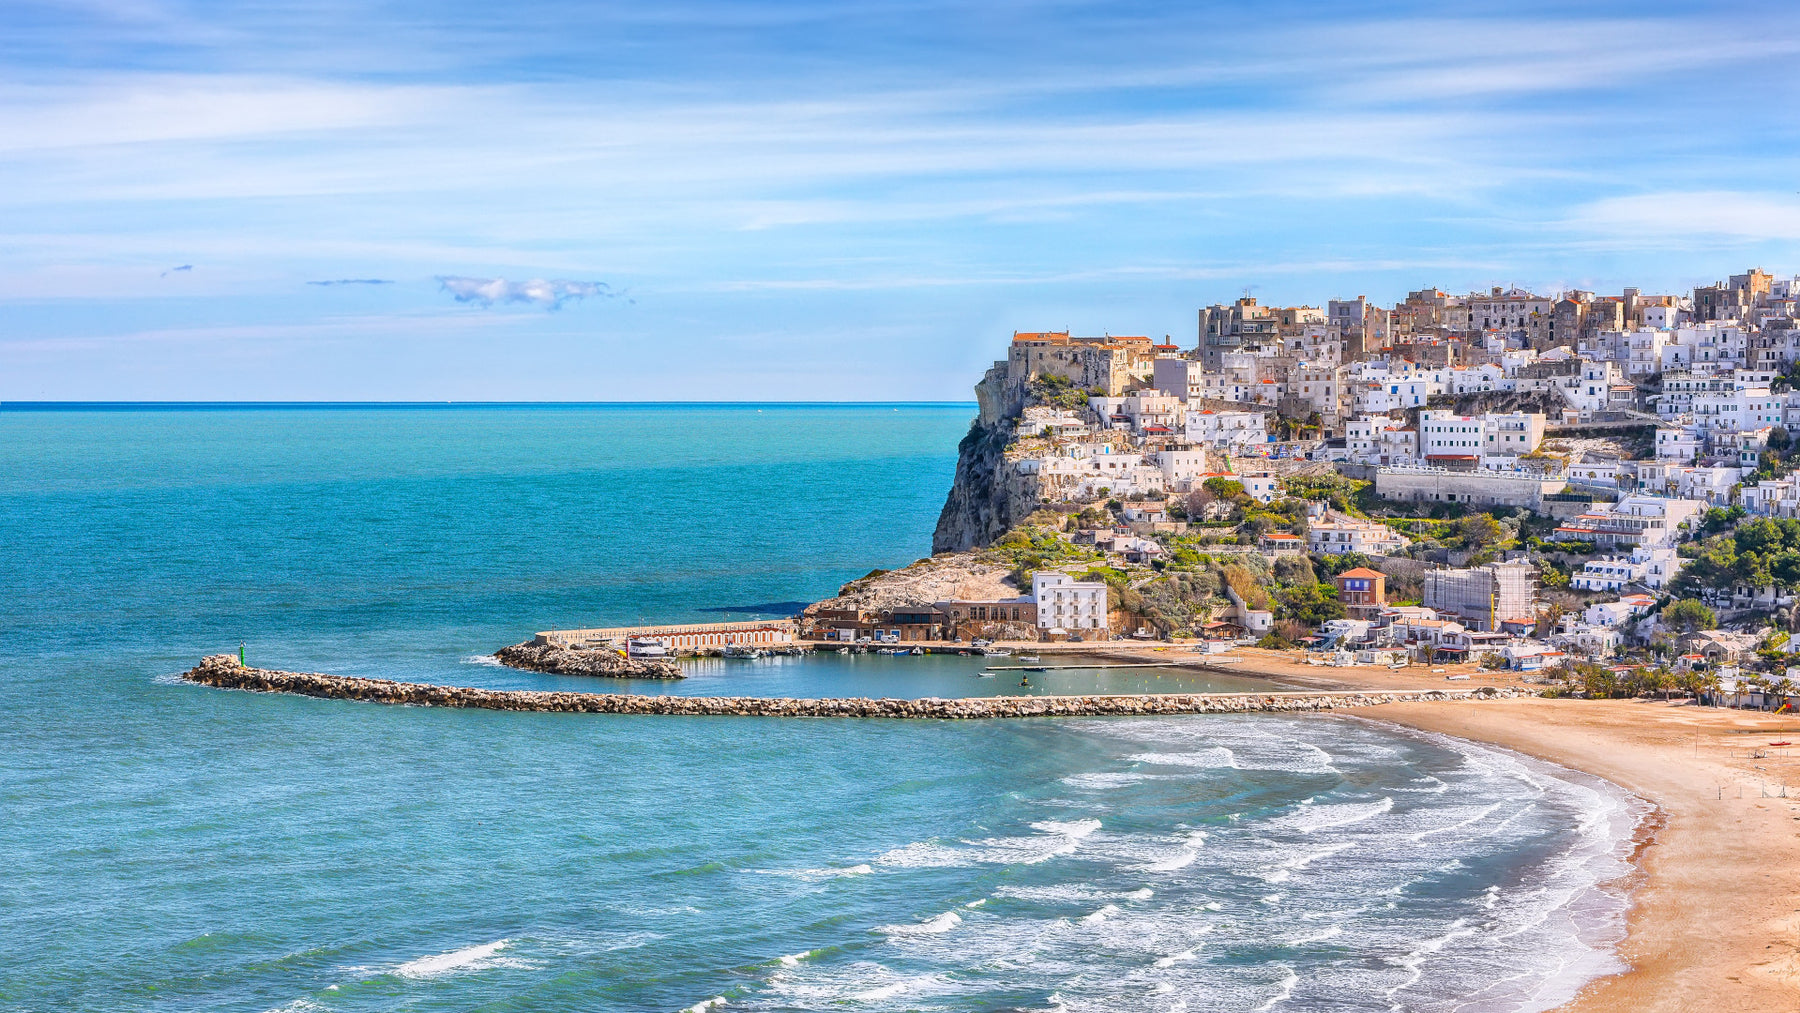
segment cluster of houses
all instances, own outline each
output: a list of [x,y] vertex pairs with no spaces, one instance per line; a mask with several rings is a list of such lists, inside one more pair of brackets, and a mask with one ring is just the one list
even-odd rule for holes
[[[1457,296],[1435,289],[1417,290],[1389,309],[1359,297],[1318,306],[1267,307],[1248,297],[1199,311],[1199,341],[1192,349],[1142,336],[1076,336],[1066,332],[1015,332],[1003,370],[1015,383],[1053,376],[1086,395],[1084,403],[1033,404],[1018,419],[1014,468],[1037,479],[1047,498],[1073,500],[1186,493],[1211,476],[1264,480],[1258,499],[1271,494],[1274,482],[1258,460],[1304,456],[1379,468],[1387,497],[1441,501],[1445,492],[1481,492],[1466,503],[1540,508],[1546,495],[1629,491],[1714,505],[1738,504],[1756,515],[1800,517],[1800,484],[1785,478],[1745,484],[1778,431],[1800,432],[1800,391],[1777,391],[1776,379],[1800,360],[1800,281],[1754,269],[1684,295],[1647,295],[1630,287],[1615,297],[1574,290],[1550,297],[1515,288]],[[1642,460],[1546,454],[1542,444],[1555,427],[1606,423],[1655,425],[1653,457]],[[1471,394],[1542,395],[1546,411],[1458,413],[1428,407],[1435,396]],[[1445,475],[1499,474],[1514,480],[1471,490],[1439,489]]]
[[[1018,413],[1006,464],[1050,504],[1112,503],[1117,522],[1075,535],[1122,564],[1153,564],[1168,556],[1165,534],[1183,531],[1168,502],[1226,478],[1264,504],[1283,496],[1282,474],[1298,459],[1358,467],[1390,501],[1529,510],[1555,519],[1554,541],[1587,543],[1595,553],[1569,581],[1575,590],[1621,595],[1540,627],[1534,569],[1521,561],[1427,571],[1419,605],[1392,605],[1376,569],[1354,568],[1334,578],[1349,616],[1318,629],[1312,642],[1335,658],[1404,653],[1421,660],[1494,657],[1527,671],[1569,656],[1606,657],[1620,644],[1621,628],[1646,612],[1682,563],[1675,548],[1715,505],[1737,504],[1755,516],[1800,517],[1800,476],[1745,482],[1789,431],[1800,432],[1800,391],[1784,391],[1776,380],[1800,361],[1800,280],[1752,270],[1683,295],[1561,293],[1551,297],[1512,287],[1459,295],[1424,288],[1388,309],[1360,297],[1313,306],[1267,307],[1248,297],[1199,311],[1198,341],[1191,349],[1146,337],[1017,331],[997,372],[1013,392],[1040,391]],[[1031,593],[1007,600],[922,602],[907,608],[819,615],[820,635],[845,640],[952,640],[987,635],[1089,640],[1128,633],[1102,585],[1047,571],[1034,576]],[[1303,534],[1275,530],[1227,551],[1382,557],[1402,552],[1408,540],[1391,527],[1312,503]],[[1545,441],[1574,428],[1651,427],[1653,450],[1634,459],[1573,454]],[[1221,641],[1268,632],[1274,618],[1226,589],[1233,608],[1201,632]],[[1497,395],[1477,400],[1537,410],[1445,411],[1442,395]],[[1230,509],[1200,496],[1183,502],[1192,510]]]

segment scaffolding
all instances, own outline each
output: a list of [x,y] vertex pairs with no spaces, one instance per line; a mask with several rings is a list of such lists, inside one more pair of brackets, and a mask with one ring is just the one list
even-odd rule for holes
[[1502,621],[1510,619],[1530,619],[1534,617],[1537,585],[1535,568],[1526,563],[1502,562],[1464,569],[1447,568],[1427,571],[1424,582],[1423,604],[1438,611],[1454,613],[1472,627],[1484,631],[1496,631]]

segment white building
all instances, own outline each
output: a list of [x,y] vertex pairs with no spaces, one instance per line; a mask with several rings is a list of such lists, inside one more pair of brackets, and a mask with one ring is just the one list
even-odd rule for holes
[[1532,413],[1490,413],[1480,416],[1461,416],[1445,411],[1424,411],[1419,414],[1419,453],[1426,465],[1474,467],[1479,466],[1503,469],[1512,467],[1519,456],[1536,451],[1543,440],[1546,426],[1545,415]]
[[1329,510],[1324,516],[1309,520],[1308,543],[1311,552],[1325,554],[1339,554],[1355,552],[1371,555],[1385,555],[1403,548],[1409,541],[1393,529],[1377,522],[1352,517]]
[[1240,451],[1251,446],[1268,442],[1264,413],[1253,411],[1240,412],[1203,410],[1188,410],[1186,414],[1186,437],[1192,443],[1203,443],[1223,449]]
[[1108,628],[1108,589],[1106,583],[1077,581],[1067,574],[1053,571],[1037,571],[1032,576],[1032,598],[1036,604],[1037,624],[1041,630],[1052,632],[1059,630],[1073,634],[1105,633]]
[[1691,500],[1638,495],[1625,497],[1615,504],[1595,503],[1584,513],[1566,521],[1554,531],[1556,541],[1593,541],[1602,548],[1621,546],[1654,548],[1674,546],[1683,531],[1696,522],[1705,509],[1705,504]]
[[1685,427],[1658,427],[1655,432],[1655,450],[1657,460],[1686,464],[1692,463],[1699,455],[1703,441],[1697,433]]
[[1622,624],[1630,619],[1645,613],[1655,604],[1655,599],[1647,595],[1636,594],[1623,597],[1618,601],[1594,603],[1588,606],[1582,616],[1584,622],[1593,626],[1614,627]]

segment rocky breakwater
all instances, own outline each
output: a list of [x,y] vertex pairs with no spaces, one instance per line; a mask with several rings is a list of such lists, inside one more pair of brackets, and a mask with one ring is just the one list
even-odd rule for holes
[[627,657],[614,651],[574,650],[555,645],[528,642],[501,648],[493,656],[508,667],[554,674],[633,679],[682,679],[684,674],[678,665],[666,659],[636,659]]
[[787,698],[644,696],[627,694],[489,690],[246,668],[229,654],[208,657],[181,677],[187,681],[212,687],[394,704],[527,711],[652,715],[972,719],[1329,711],[1399,702],[1432,701],[1478,701],[1538,695],[1523,689],[1484,687],[1474,689],[1371,692],[1231,694],[1174,694],[896,699],[803,699]]

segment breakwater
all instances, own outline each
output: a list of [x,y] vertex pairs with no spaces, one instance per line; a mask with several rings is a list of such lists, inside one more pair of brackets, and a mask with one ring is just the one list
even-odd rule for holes
[[502,648],[492,656],[508,667],[554,674],[633,679],[680,679],[685,677],[679,666],[670,660],[630,658],[614,650],[575,650],[556,644],[533,641]]
[[181,677],[187,681],[211,687],[392,704],[525,711],[653,715],[963,719],[1325,711],[1411,701],[1475,701],[1538,695],[1526,690],[1485,687],[1463,690],[1444,690],[1227,694],[1159,694],[898,699],[885,698],[815,699],[752,697],[694,697],[482,689],[247,668],[230,655],[209,656]]

